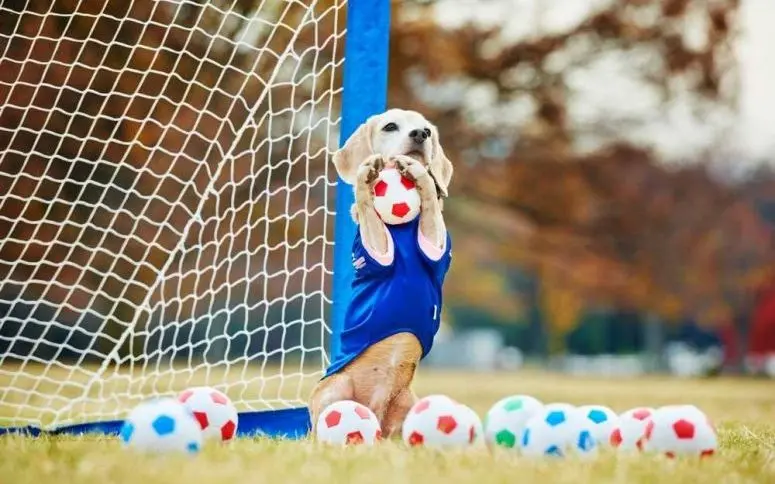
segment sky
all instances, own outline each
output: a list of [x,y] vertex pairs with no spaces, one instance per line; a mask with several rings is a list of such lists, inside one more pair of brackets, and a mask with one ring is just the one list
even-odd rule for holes
[[767,153],[775,154],[775,27],[775,0],[743,0],[743,23],[745,31],[739,43],[738,50],[741,67],[741,114],[742,122],[739,138],[743,145],[753,152],[763,155]]
[[[581,126],[589,119],[616,119],[634,115],[654,120],[626,134],[629,139],[655,147],[664,158],[680,162],[701,150],[712,147],[741,168],[758,163],[763,157],[775,158],[775,47],[775,0],[742,0],[741,33],[735,45],[739,62],[740,82],[739,104],[735,113],[715,113],[698,119],[689,108],[689,103],[678,102],[670,110],[660,109],[657,94],[636,85],[628,74],[627,62],[632,62],[633,55],[605,57],[570,77],[574,90],[580,94],[569,106],[571,117]],[[539,32],[566,30],[582,20],[591,12],[608,4],[611,0],[438,0],[435,4],[436,20],[452,28],[470,20],[485,26],[504,25],[504,41],[523,38]],[[486,91],[469,88],[466,98],[480,110],[490,102]],[[579,142],[580,149],[592,149],[605,140],[591,132]],[[688,32],[689,38],[701,42],[703,26],[697,21],[697,29]],[[505,108],[492,106],[490,111],[502,116]],[[697,1],[696,5],[701,6],[705,1]]]

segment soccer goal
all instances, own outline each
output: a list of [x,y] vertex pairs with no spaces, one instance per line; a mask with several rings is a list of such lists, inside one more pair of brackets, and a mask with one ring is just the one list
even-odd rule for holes
[[337,333],[350,285],[350,245],[355,229],[348,215],[353,193],[337,179],[329,157],[369,115],[385,109],[390,0],[77,0],[0,2],[0,432],[21,429],[33,432],[115,431],[128,410],[144,399],[173,395],[190,386],[209,385],[226,392],[241,411],[239,432],[289,436],[305,434],[309,424],[305,401],[337,348]]

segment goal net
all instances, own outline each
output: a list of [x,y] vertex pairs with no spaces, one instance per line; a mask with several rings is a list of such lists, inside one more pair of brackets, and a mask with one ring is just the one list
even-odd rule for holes
[[0,2],[0,427],[31,425],[45,429],[122,418],[128,409],[147,398],[172,395],[189,386],[208,385],[226,391],[241,412],[300,408],[326,365],[328,293],[332,271],[335,172],[329,160],[338,140],[346,6],[344,0],[127,0],[41,0]]

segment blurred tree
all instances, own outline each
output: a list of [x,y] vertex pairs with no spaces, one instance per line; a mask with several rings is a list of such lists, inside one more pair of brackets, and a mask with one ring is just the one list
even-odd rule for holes
[[[0,38],[10,39],[0,60],[0,186],[5,194],[0,207],[0,271],[9,275],[1,289],[61,306],[60,320],[88,310],[112,319],[97,345],[114,345],[115,335],[136,319],[140,302],[161,303],[167,319],[207,313],[228,290],[234,299],[249,295],[271,301],[304,290],[305,281],[326,279],[324,238],[304,239],[331,228],[326,210],[318,210],[330,194],[324,164],[327,132],[298,128],[338,105],[332,85],[340,85],[334,52],[341,52],[344,3],[326,0],[307,10],[301,3],[216,0],[209,2],[6,0],[0,18]],[[390,104],[424,112],[441,129],[445,150],[457,165],[446,216],[455,236],[456,260],[445,290],[450,303],[484,309],[503,321],[527,321],[539,352],[548,346],[541,321],[568,330],[586,305],[604,304],[672,320],[691,315],[709,323],[745,316],[752,289],[772,272],[772,227],[756,204],[772,203],[773,173],[759,174],[757,184],[736,185],[712,175],[708,166],[668,167],[647,133],[654,122],[668,124],[675,111],[689,112],[706,127],[736,108],[736,70],[732,46],[739,0],[625,0],[595,7],[577,21],[556,29],[543,26],[540,15],[527,17],[511,12],[498,18],[536,27],[517,36],[515,26],[481,26],[472,20],[456,26],[443,25],[436,14],[463,8],[463,2],[395,2],[391,41]],[[593,85],[606,98],[614,77],[626,79],[625,110],[607,111],[583,103]],[[512,296],[510,280],[520,271],[531,281],[522,300]],[[517,4],[482,0],[470,3],[476,11]],[[201,206],[201,220],[190,223],[208,187],[220,194]],[[256,249],[223,265],[234,246]],[[533,311],[541,300],[548,310],[544,316]],[[248,280],[233,267],[262,276]],[[594,66],[608,75],[589,78]],[[291,190],[304,177],[310,186]],[[289,266],[307,268],[289,275]]]
[[[753,288],[775,267],[772,251],[773,229],[757,212],[744,188],[711,173],[708,151],[695,151],[689,163],[678,167],[664,163],[662,151],[643,135],[656,120],[668,124],[672,111],[685,107],[699,124],[712,125],[718,113],[733,114],[736,104],[736,63],[732,46],[739,0],[627,0],[602,4],[574,23],[567,22],[563,28],[535,28],[520,36],[508,18],[519,18],[521,22],[540,22],[541,17],[502,16],[505,25],[477,25],[478,11],[516,3],[479,1],[466,20],[451,28],[434,20],[437,12],[455,7],[454,2],[437,2],[433,5],[398,2],[391,48],[390,104],[421,110],[440,126],[445,149],[457,162],[448,214],[460,246],[456,264],[466,264],[465,278],[450,277],[449,292],[485,309],[491,302],[469,298],[467,288],[489,278],[488,264],[498,261],[539,271],[549,321],[568,329],[586,304],[597,302],[638,310],[668,321],[694,316],[708,323],[719,323],[733,312],[745,320]],[[604,64],[615,78],[625,69],[629,83],[623,101],[634,107],[616,114],[581,111],[588,66]],[[636,109],[641,100],[657,99],[647,111]],[[607,83],[610,79],[604,75],[587,82]],[[461,263],[461,257],[472,257],[477,263]]]

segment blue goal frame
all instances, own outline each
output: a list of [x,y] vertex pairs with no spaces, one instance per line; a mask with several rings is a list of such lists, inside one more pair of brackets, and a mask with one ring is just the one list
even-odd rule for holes
[[[357,128],[372,115],[386,110],[387,96],[391,0],[348,0],[346,26],[341,119],[339,145],[342,146]],[[343,324],[347,301],[351,292],[352,273],[351,266],[351,245],[355,235],[356,226],[349,215],[350,208],[354,200],[352,187],[338,178],[336,190],[334,240],[332,307],[329,319],[331,330],[329,353],[330,359],[334,359],[340,352],[340,336]],[[263,435],[271,437],[300,438],[308,434],[310,427],[309,409],[303,407],[287,409],[240,413],[237,434],[241,436]],[[94,422],[61,427],[51,431],[45,431],[33,426],[0,428],[0,435],[8,433],[18,433],[36,436],[43,434],[118,434],[123,421],[122,420]]]
[[[387,104],[390,16],[390,0],[349,0],[347,12],[347,30],[345,38],[345,57],[343,77],[342,116],[339,144],[340,148],[359,126],[371,116],[383,112]],[[340,339],[347,303],[349,299],[353,274],[351,263],[352,242],[357,229],[349,214],[354,198],[352,187],[338,178],[336,194],[336,212],[334,238],[333,281],[332,299],[333,303],[330,320],[331,332],[330,357],[333,361],[340,353]]]

